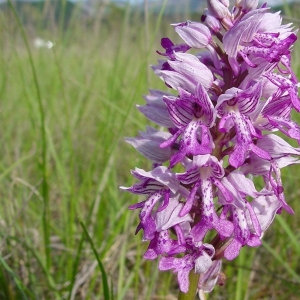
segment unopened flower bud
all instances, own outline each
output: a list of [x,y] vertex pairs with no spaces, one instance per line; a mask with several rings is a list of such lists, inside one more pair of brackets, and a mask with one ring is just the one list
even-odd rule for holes
[[235,3],[235,5],[233,6],[237,7],[241,7],[242,5],[243,0],[236,0]]
[[242,10],[245,12],[247,12],[257,8],[258,2],[258,0],[243,0],[242,3]]
[[217,18],[222,20],[223,19],[228,18],[230,15],[230,13],[226,5],[223,4],[224,0],[207,0],[207,4],[208,8],[212,15],[213,15]]
[[201,274],[198,285],[199,291],[199,292],[202,291],[206,293],[211,292],[213,289],[216,283],[218,282],[221,268],[222,266],[222,261],[220,260],[214,260],[212,264],[208,270],[202,274]]
[[221,29],[221,25],[218,19],[213,16],[208,10],[209,9],[205,9],[204,12],[204,13],[201,18],[201,21],[205,23],[213,32],[219,32]]
[[220,1],[224,6],[229,7],[229,0],[220,0]]
[[174,27],[175,25],[175,30],[179,35],[190,47],[198,48],[203,48],[207,46],[210,42],[212,38],[211,33],[208,27],[198,22],[197,22],[188,21],[183,23],[173,24]]

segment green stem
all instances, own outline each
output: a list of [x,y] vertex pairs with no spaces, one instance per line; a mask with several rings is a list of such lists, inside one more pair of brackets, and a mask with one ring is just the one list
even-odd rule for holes
[[178,296],[178,300],[194,300],[197,291],[199,279],[200,274],[194,273],[192,270],[189,274],[189,289],[187,293],[184,293],[180,291]]
[[43,228],[44,234],[44,243],[47,269],[50,270],[51,265],[50,232],[50,226],[49,228],[50,220],[49,193],[48,179],[47,158],[47,141],[46,130],[45,113],[43,105],[42,97],[38,80],[38,76],[36,71],[32,53],[29,44],[27,36],[18,14],[12,1],[13,0],[8,0],[9,7],[10,7],[14,15],[20,29],[27,51],[33,77],[33,81],[36,88],[37,98],[39,109],[40,114],[41,130],[41,137],[42,157],[41,161],[42,175],[43,180],[42,185],[43,206],[42,219]]

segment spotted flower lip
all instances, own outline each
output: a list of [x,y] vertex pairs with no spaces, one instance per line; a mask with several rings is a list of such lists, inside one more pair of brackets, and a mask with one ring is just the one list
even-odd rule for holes
[[[177,99],[165,97],[163,99],[167,106],[172,122],[178,129],[177,134],[161,144],[161,148],[167,148],[176,141],[174,138],[182,134],[182,140],[179,151],[171,158],[171,166],[175,165],[179,161],[188,154],[194,155],[207,154],[212,151],[213,144],[208,130],[214,123],[216,115],[213,105],[207,93],[202,85],[198,83],[194,95],[178,87],[179,96]],[[198,139],[199,135],[201,135],[202,144]]]
[[[291,24],[283,25],[280,13],[273,13],[264,5],[258,9],[258,0],[237,0],[232,3],[227,0],[207,0],[207,7],[200,22],[189,21],[171,24],[183,43],[175,44],[167,37],[161,39],[162,51],[157,51],[161,58],[156,66],[151,66],[155,73],[169,87],[169,92],[151,90],[144,98],[146,104],[137,106],[138,110],[155,125],[149,126],[136,137],[125,140],[152,163],[149,171],[137,168],[130,172],[137,182],[129,187],[120,187],[126,191],[145,197],[141,202],[130,205],[129,209],[139,211],[139,222],[135,232],[143,231],[143,241],[150,242],[143,258],[150,260],[159,259],[158,268],[162,271],[170,270],[176,274],[180,290],[185,293],[191,288],[188,273],[193,272],[200,275],[198,289],[202,292],[211,292],[217,283],[223,284],[220,271],[222,259],[233,260],[238,256],[242,247],[256,247],[260,245],[265,232],[279,213],[294,213],[285,194],[284,183],[281,178],[281,168],[300,163],[300,147],[291,146],[288,141],[292,139],[300,144],[300,127],[293,119],[293,112],[300,112],[300,100],[298,94],[299,82],[292,69],[291,54],[297,35]],[[229,9],[231,3],[234,9]]]
[[207,271],[212,264],[212,258],[214,253],[214,249],[208,244],[204,244],[195,251],[190,254],[185,255],[183,258],[169,257],[161,257],[159,264],[159,270],[168,270],[173,269],[175,273],[177,273],[178,280],[180,287],[181,291],[187,293],[189,286],[189,280],[188,278],[189,272],[195,269],[196,272],[201,273]]

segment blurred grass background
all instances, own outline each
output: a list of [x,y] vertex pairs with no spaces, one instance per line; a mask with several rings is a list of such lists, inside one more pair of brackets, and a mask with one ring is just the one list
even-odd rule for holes
[[[155,64],[159,57],[155,51],[160,49],[160,38],[166,36],[175,41],[180,41],[169,24],[184,21],[188,19],[199,20],[200,14],[185,12],[166,16],[162,16],[165,0],[160,13],[136,11],[130,6],[121,7],[100,0],[96,15],[90,16],[82,13],[80,6],[69,7],[69,2],[63,1],[46,1],[37,5],[2,5],[0,12],[0,62],[1,66],[0,79],[0,158],[0,299],[162,299],[171,300],[177,297],[177,279],[170,273],[158,273],[157,262],[147,262],[141,258],[147,246],[141,242],[141,234],[133,235],[138,222],[138,212],[127,211],[127,207],[138,201],[137,197],[119,190],[120,185],[130,186],[133,182],[129,170],[135,167],[146,168],[150,165],[122,140],[124,136],[134,136],[146,126],[146,120],[135,110],[135,104],[143,104],[142,94],[147,94],[148,88],[165,89],[163,83],[152,74],[148,64]],[[299,299],[300,275],[300,208],[299,204],[300,188],[300,167],[294,166],[283,171],[282,175],[288,203],[295,209],[295,216],[290,216],[283,212],[266,233],[263,246],[256,249],[245,248],[237,259],[231,262],[224,261],[224,269],[227,279],[224,287],[216,287],[208,299]],[[285,23],[292,21],[299,27],[300,9],[296,5],[283,7]],[[293,68],[300,78],[300,46],[296,45],[293,55]],[[53,48],[36,47],[37,38],[54,43]],[[102,287],[106,277],[109,288],[109,293]],[[84,227],[93,241],[88,240]],[[102,262],[105,272],[98,267]],[[92,245],[98,256],[93,252]]]

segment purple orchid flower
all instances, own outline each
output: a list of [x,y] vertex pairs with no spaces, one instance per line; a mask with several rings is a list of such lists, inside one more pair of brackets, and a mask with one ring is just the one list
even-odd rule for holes
[[170,159],[172,155],[172,149],[168,148],[167,149],[163,149],[159,146],[173,136],[169,133],[160,131],[150,127],[147,127],[147,132],[140,132],[140,137],[132,138],[125,138],[126,142],[132,145],[138,151],[143,155],[154,163],[162,164]]
[[163,271],[164,270],[168,270],[173,269],[175,273],[177,273],[178,280],[181,291],[187,292],[189,288],[189,281],[188,276],[190,271],[195,270],[195,272],[200,274],[206,272],[212,264],[212,258],[214,254],[214,249],[211,245],[207,244],[201,244],[190,253],[181,258],[171,257],[162,257],[159,262],[159,269]]
[[213,77],[212,73],[196,56],[186,53],[182,53],[174,52],[175,60],[169,60],[168,62],[169,70],[157,70],[156,73],[164,80],[167,85],[173,89],[178,89],[179,87],[193,93],[196,87],[199,83],[203,85],[205,89],[210,88],[213,82]]
[[[161,60],[152,69],[172,92],[150,90],[150,94],[144,97],[146,105],[137,107],[156,127],[149,127],[137,137],[125,140],[152,163],[152,168],[149,172],[137,168],[131,173],[139,182],[129,187],[120,187],[132,193],[146,196],[144,201],[129,206],[131,210],[140,209],[137,231],[143,230],[143,240],[150,242],[143,258],[151,260],[159,258],[159,270],[173,270],[177,275],[180,291],[185,293],[190,289],[199,290],[199,294],[212,291],[216,284],[225,284],[220,270],[222,258],[232,260],[238,256],[242,247],[256,247],[260,245],[265,232],[279,213],[294,213],[284,193],[284,185],[281,179],[281,169],[290,165],[299,164],[300,148],[292,146],[276,133],[300,142],[300,126],[292,119],[293,111],[300,112],[300,101],[298,95],[299,82],[291,67],[291,52],[297,39],[296,33],[291,24],[283,25],[280,13],[273,13],[264,5],[258,9],[258,0],[235,0],[233,9],[229,9],[229,0],[207,0],[207,7],[199,23],[191,21],[173,24],[175,31],[182,39],[183,43],[175,44],[167,37],[161,40],[162,51],[156,51],[166,60]],[[190,272],[200,275],[198,284],[192,287],[189,282]],[[264,185],[257,189],[256,177]],[[193,48],[202,52],[193,55]]]
[[174,45],[174,43],[168,38],[162,38],[161,41],[161,46],[166,50],[165,53],[164,53],[157,51],[157,53],[163,56],[167,56],[172,59],[175,59],[174,54],[174,52],[183,52],[183,53],[187,51],[191,48],[189,45],[185,44]]
[[208,27],[198,22],[193,22],[189,21],[187,22],[175,24],[171,24],[175,27],[175,30],[179,35],[190,47],[195,48],[199,48],[199,49],[207,47],[212,41],[212,36],[210,31]]
[[242,165],[247,157],[250,150],[263,159],[270,160],[271,158],[269,154],[256,146],[253,142],[253,137],[260,138],[249,119],[249,116],[255,109],[261,96],[262,85],[260,81],[252,87],[244,91],[240,91],[235,88],[229,90],[219,97],[216,107],[220,116],[222,116],[219,125],[219,131],[228,132],[234,125],[236,134],[236,144],[233,151],[230,155],[229,162],[233,167],[237,168]]
[[[211,265],[205,272],[201,274],[200,279],[198,285],[199,292],[200,294],[203,290],[206,294],[207,293],[211,292],[214,288],[218,281],[220,281],[221,273],[222,261],[220,260],[214,260]],[[222,285],[222,284],[223,283],[219,284]]]
[[200,83],[196,88],[194,95],[187,92],[179,87],[179,96],[175,101],[174,98],[166,97],[163,99],[167,106],[171,118],[174,124],[178,129],[176,133],[169,139],[161,144],[162,149],[168,147],[175,143],[180,134],[182,134],[182,138],[179,147],[179,151],[170,159],[170,166],[172,167],[187,155],[195,155],[212,153],[213,144],[209,129],[214,123],[216,114],[212,103],[207,93]]
[[[162,101],[163,97],[164,97],[168,94],[157,90],[150,90],[150,95],[148,95],[144,97],[145,99],[147,104],[144,106],[136,105],[140,112],[141,112],[150,120],[160,126],[166,127],[170,127],[174,126],[169,115],[166,104]],[[168,96],[172,96],[171,94]]]

